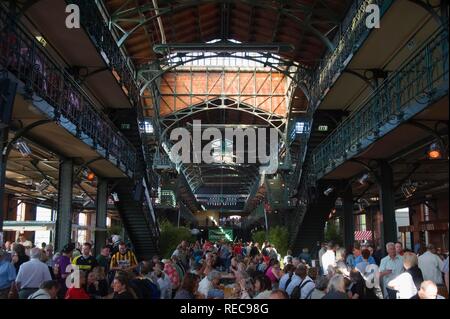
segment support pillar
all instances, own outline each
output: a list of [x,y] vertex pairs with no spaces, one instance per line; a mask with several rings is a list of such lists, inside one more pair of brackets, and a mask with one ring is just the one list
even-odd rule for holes
[[56,220],[55,243],[55,250],[60,250],[67,244],[71,242],[72,220],[72,201],[73,179],[73,159],[64,159],[60,161],[59,171],[58,206]]
[[348,185],[343,195],[343,207],[344,229],[344,247],[349,247],[353,246],[354,242],[354,225],[353,202],[353,197],[351,185]]
[[102,248],[106,243],[107,235],[107,227],[106,223],[107,219],[107,212],[108,190],[108,184],[107,180],[102,178],[98,178],[97,190],[96,203],[96,218],[95,241],[95,253],[96,255],[100,253]]
[[379,177],[380,205],[382,216],[383,221],[382,232],[382,249],[385,250],[385,244],[388,242],[393,242],[397,241],[397,228],[395,216],[395,204],[393,178],[393,174],[391,166],[385,161],[379,161],[379,169],[380,167]]
[[[9,126],[12,116],[12,111],[17,88],[17,83],[5,78],[6,79],[0,79],[0,235],[2,235],[3,229],[3,220],[6,213],[4,209],[6,207],[3,203],[5,195],[6,170],[8,153],[7,150],[8,142]],[[0,245],[2,240],[3,236],[0,236]]]

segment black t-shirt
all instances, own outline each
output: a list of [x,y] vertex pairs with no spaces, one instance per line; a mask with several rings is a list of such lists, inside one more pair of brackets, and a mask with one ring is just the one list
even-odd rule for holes
[[411,275],[417,289],[418,290],[420,290],[421,283],[424,281],[423,275],[421,270],[417,265],[405,271],[407,272]]
[[108,293],[108,285],[106,280],[99,280],[98,290],[94,284],[88,285],[87,289],[86,289],[88,294],[92,297],[97,296],[103,297],[107,295]]
[[75,263],[78,267],[79,265],[80,270],[83,270],[89,272],[95,267],[98,266],[98,262],[96,258],[92,256],[85,257],[82,255],[81,255],[74,258],[73,263]]
[[365,299],[366,296],[365,291],[365,284],[362,280],[358,280],[358,281],[352,283],[351,289],[350,290],[352,294],[353,295],[358,294],[360,300],[361,299]]
[[113,298],[114,299],[135,299],[133,295],[130,292],[126,291],[120,294],[116,293],[114,293]]

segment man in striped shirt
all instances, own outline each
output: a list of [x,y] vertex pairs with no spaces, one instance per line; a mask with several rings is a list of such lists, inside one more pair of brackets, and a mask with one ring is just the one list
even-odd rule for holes
[[134,253],[130,250],[129,250],[124,242],[119,243],[119,251],[114,254],[111,259],[110,267],[110,271],[124,270],[125,271],[134,271],[138,266],[137,258],[136,257]]
[[72,264],[78,266],[80,270],[85,270],[83,271],[90,272],[94,267],[98,266],[98,262],[97,262],[96,258],[91,255],[92,245],[87,242],[83,244],[82,250],[82,254],[76,257],[72,260]]

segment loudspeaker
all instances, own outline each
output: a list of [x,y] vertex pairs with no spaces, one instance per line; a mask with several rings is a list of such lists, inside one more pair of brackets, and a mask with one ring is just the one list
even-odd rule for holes
[[12,117],[12,113],[17,87],[17,83],[12,81],[9,79],[0,79],[0,123],[8,125],[11,121]]

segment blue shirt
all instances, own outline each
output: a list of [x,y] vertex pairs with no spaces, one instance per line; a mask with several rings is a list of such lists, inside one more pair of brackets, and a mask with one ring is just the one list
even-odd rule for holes
[[291,274],[287,273],[285,274],[284,274],[281,278],[279,282],[279,289],[283,290],[285,291],[287,287],[286,286],[287,280],[288,282],[289,276]]
[[39,288],[42,283],[52,279],[51,276],[50,271],[47,265],[38,259],[33,259],[33,257],[30,261],[23,263],[20,268],[16,278],[16,283],[20,283],[20,288]]
[[[355,260],[354,258],[353,267],[356,267],[357,264],[364,261],[363,257],[362,256],[358,256]],[[375,259],[371,256],[369,256],[368,261],[369,264],[376,264],[376,263]]]
[[14,265],[7,261],[2,260],[4,261],[0,261],[0,289],[3,289],[10,288],[16,277],[16,271]]

